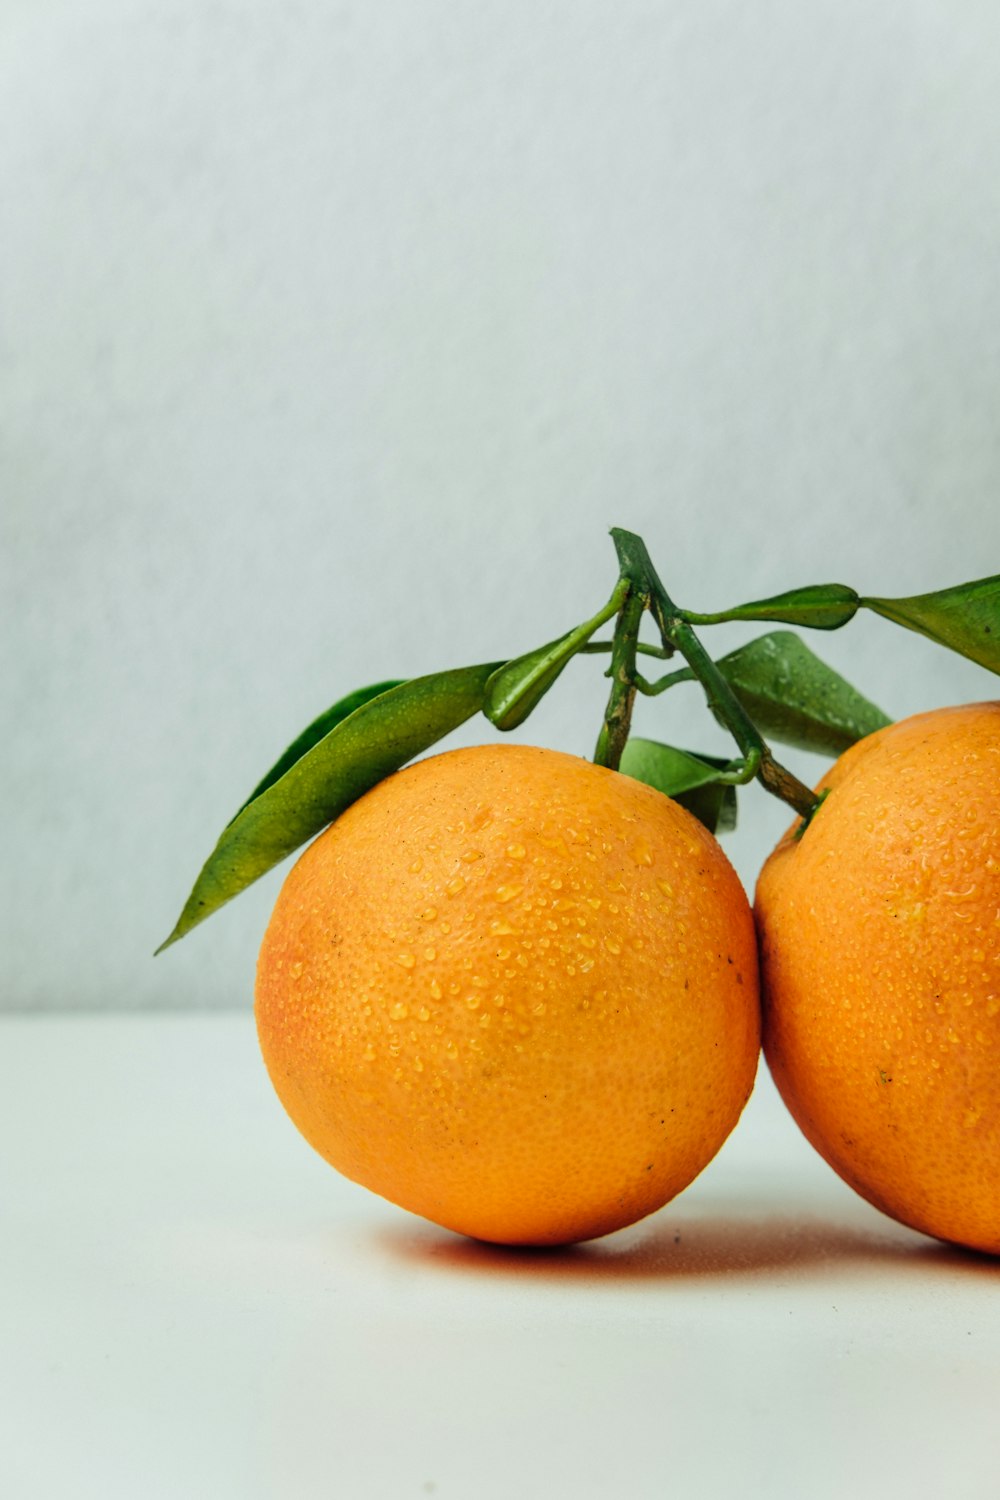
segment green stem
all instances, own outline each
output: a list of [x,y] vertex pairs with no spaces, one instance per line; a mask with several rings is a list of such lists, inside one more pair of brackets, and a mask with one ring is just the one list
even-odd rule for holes
[[[638,653],[654,657],[660,660],[668,659],[675,653],[661,646],[638,642],[636,648]],[[577,654],[591,654],[610,653],[613,647],[613,641],[591,641],[580,647]]]
[[[689,622],[677,609],[659,578],[644,543],[637,535],[614,527],[612,534],[623,578],[629,578],[642,600],[642,608],[648,607],[658,627],[664,647],[668,652],[679,651],[703,687],[711,710],[732,733],[743,760],[720,779],[738,784],[757,778],[767,790],[788,803],[807,820],[818,805],[814,793],[775,760],[763,738],[713,660],[705,650]],[[634,694],[635,651],[633,647],[630,660],[629,677],[632,698]],[[616,626],[615,648],[624,622],[624,610]],[[618,651],[619,662],[629,661],[624,646]],[[613,649],[612,662],[613,669],[617,653]],[[627,709],[631,714],[631,697]]]
[[644,696],[655,697],[680,682],[692,680],[692,674],[689,668],[683,668],[668,674],[654,682],[649,682],[645,678],[637,676],[636,680],[638,689]]
[[636,689],[635,675],[637,638],[647,600],[641,591],[628,587],[616,622],[609,673],[612,685],[594,756],[595,763],[613,770],[618,769],[629,732]]
[[[576,647],[577,651],[588,649],[589,644],[588,637],[620,612],[626,600],[629,590],[628,580],[620,578],[607,604],[593,617],[576,628],[571,637],[574,641],[582,640],[584,645]],[[608,643],[609,649],[613,643]]]
[[678,611],[678,616],[691,625],[703,626],[731,622],[734,617],[733,613],[726,611],[722,611],[711,613],[702,613],[685,609]]

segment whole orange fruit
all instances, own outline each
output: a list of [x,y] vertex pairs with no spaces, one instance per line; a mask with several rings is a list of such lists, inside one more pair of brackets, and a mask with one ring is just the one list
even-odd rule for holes
[[756,914],[761,944],[765,1054],[778,1088],[806,1137],[844,1179],[870,1202],[902,1222],[940,1238],[994,1253],[1000,1252],[1000,703],[987,703],[922,714],[879,731],[847,751],[820,785],[830,791],[800,839],[791,829],[765,864],[757,885]]
[[757,964],[752,918],[742,887],[715,839],[679,805],[630,778],[557,751],[503,745],[451,751],[414,764],[375,786],[307,849],[286,880],[265,936],[258,965],[256,1011],[260,1041],[270,1076],[291,1118],[309,1142],[342,1173],[407,1209],[475,1238],[517,1244],[558,1244],[602,1235],[647,1215],[692,1181],[730,1133],[752,1088],[759,1048]]

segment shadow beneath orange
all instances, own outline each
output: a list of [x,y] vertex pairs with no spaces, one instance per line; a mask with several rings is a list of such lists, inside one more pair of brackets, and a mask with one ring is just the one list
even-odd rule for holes
[[933,1269],[945,1269],[969,1276],[1000,1278],[1000,1258],[988,1253],[945,1242],[923,1239],[913,1247],[910,1258],[913,1263]]
[[657,1279],[665,1281],[727,1276],[762,1277],[774,1274],[858,1270],[894,1265],[996,1277],[1000,1270],[1000,1262],[988,1256],[931,1241],[893,1224],[884,1229],[853,1227],[819,1218],[773,1215],[752,1219],[737,1216],[709,1215],[625,1230],[601,1240],[555,1249],[502,1247],[463,1238],[431,1226],[381,1231],[377,1239],[381,1251],[412,1266],[478,1275],[550,1280],[619,1282]]

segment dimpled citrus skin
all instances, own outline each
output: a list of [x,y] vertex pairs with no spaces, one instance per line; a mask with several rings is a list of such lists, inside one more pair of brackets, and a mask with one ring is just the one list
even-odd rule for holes
[[788,834],[765,864],[757,886],[755,909],[761,943],[765,1054],[778,1088],[807,1138],[845,1180],[878,1208],[918,1230],[984,1251],[1000,1254],[1000,703],[986,703],[922,714],[877,732],[845,753],[820,785],[833,788],[799,842]]
[[715,839],[683,809],[648,787],[589,762],[550,750],[503,745],[451,751],[420,762],[379,783],[310,846],[287,877],[265,936],[258,965],[256,1013],[263,1056],[278,1095],[305,1138],[342,1173],[411,1211],[475,1238],[514,1244],[558,1244],[602,1235],[649,1214],[688,1184],[726,1140],[751,1090],[759,1051],[759,1001],[753,920],[742,887]]

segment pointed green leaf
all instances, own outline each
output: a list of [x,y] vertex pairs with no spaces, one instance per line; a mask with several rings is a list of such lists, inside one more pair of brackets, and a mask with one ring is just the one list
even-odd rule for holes
[[653,787],[681,804],[713,833],[728,831],[736,826],[737,802],[735,786],[719,784],[717,777],[730,763],[715,756],[697,755],[668,745],[638,737],[630,737],[623,752],[619,771]]
[[695,624],[718,623],[724,621],[766,620],[818,629],[830,630],[839,628],[852,619],[860,604],[858,593],[850,587],[840,584],[811,585],[785,592],[760,601],[755,601],[710,615],[702,615],[685,612],[683,616]]
[[986,578],[935,592],[901,599],[863,598],[860,604],[888,619],[924,635],[996,673],[1000,673],[1000,575]]
[[402,685],[402,680],[396,679],[358,689],[342,698],[314,720],[285,751],[247,798],[230,821],[231,824],[248,805],[278,780],[309,750],[329,733],[339,723],[364,704],[386,692]]
[[718,660],[717,664],[758,729],[767,737],[801,748],[835,756],[860,739],[891,722],[888,717],[817,656],[793,632],[779,631],[766,634]]
[[169,946],[321,830],[374,785],[460,725],[481,708],[487,681],[499,664],[491,663],[417,678],[394,687],[360,705],[300,757],[279,779],[246,805],[223,832],[197,880],[174,929],[158,952]]

